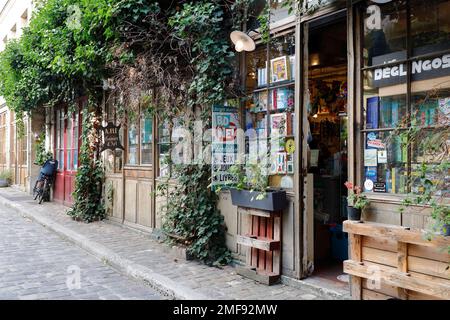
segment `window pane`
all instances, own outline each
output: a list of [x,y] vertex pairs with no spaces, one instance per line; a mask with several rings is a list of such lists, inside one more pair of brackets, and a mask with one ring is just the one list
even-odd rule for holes
[[158,144],[159,148],[159,176],[161,177],[170,176],[170,167],[168,163],[169,158],[170,146],[170,133],[169,124],[167,121],[159,126],[159,140]]
[[446,0],[429,0],[425,1],[421,0],[411,0],[411,35],[414,55],[418,55],[448,49],[450,48],[450,1]]
[[393,128],[403,125],[406,120],[407,107],[406,106],[406,84],[400,84],[401,80],[398,79],[392,83],[380,81],[374,78],[374,74],[377,70],[363,72],[364,82],[363,92],[364,114],[364,123],[366,129]]
[[391,1],[385,4],[376,4],[372,1],[366,1],[363,12],[364,44],[363,50],[364,66],[381,64],[384,60],[386,55],[390,55],[390,61],[394,58],[399,59],[406,58],[406,9],[405,5],[406,1]]
[[131,124],[128,130],[128,163],[131,164],[139,164],[137,163],[138,143],[138,137],[139,139],[138,133],[138,129],[136,125],[135,124]]
[[141,164],[151,164],[152,162],[152,119],[150,118],[145,118],[141,120]]

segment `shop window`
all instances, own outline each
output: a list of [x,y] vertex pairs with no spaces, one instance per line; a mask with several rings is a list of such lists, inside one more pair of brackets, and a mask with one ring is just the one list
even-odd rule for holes
[[56,111],[56,159],[58,162],[58,169],[62,170],[64,167],[64,129],[65,125],[64,112],[62,109]]
[[168,121],[164,121],[159,127],[158,134],[158,143],[159,165],[159,177],[167,177],[171,175],[171,169],[169,161],[170,160],[171,140],[171,132],[170,127]]
[[129,122],[128,129],[128,152],[127,163],[131,165],[149,165],[153,164],[153,119],[149,116],[142,114],[139,118]]
[[[419,192],[421,188],[418,175],[421,166],[426,163],[429,169],[427,174],[431,180],[443,177],[433,173],[434,169],[438,170],[440,164],[450,159],[448,140],[450,117],[450,30],[449,9],[450,1],[437,1],[414,1],[375,5],[368,1],[362,9],[365,30],[364,35],[363,54],[365,58],[370,57],[362,71],[362,103],[364,107],[363,151],[363,184],[366,192],[400,193]],[[396,25],[396,39],[404,39],[405,46],[398,45],[395,50],[385,50],[383,43],[378,45],[372,41],[374,35],[366,30],[367,21],[373,11],[380,12],[382,18],[388,11],[390,17],[397,16],[396,23],[403,21],[405,28]],[[387,39],[391,38],[389,30],[383,23],[372,30]],[[404,133],[414,129],[414,139],[409,141]],[[372,47],[372,54],[366,55],[369,42]],[[432,150],[424,147],[424,143],[433,146]],[[400,18],[408,13],[408,19]],[[391,21],[392,17],[385,20]]]
[[263,169],[263,174],[269,175],[269,184],[273,187],[293,188],[294,160],[293,148],[289,147],[294,144],[294,113],[295,61],[295,42],[294,31],[285,35],[273,38],[268,46],[262,45],[258,46],[255,51],[246,56],[247,73],[246,78],[246,87],[248,94],[245,104],[245,130],[247,130],[247,145],[248,163],[258,163]]

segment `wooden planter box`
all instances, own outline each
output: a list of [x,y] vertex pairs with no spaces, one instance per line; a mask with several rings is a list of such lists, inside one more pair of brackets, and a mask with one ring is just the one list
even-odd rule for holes
[[231,189],[231,196],[233,205],[242,207],[258,209],[268,211],[276,211],[283,210],[287,204],[286,191],[268,191],[263,199],[255,199],[259,194],[259,192],[245,190]]
[[447,248],[450,244],[450,237],[437,236],[431,241],[426,240],[422,231],[417,229],[413,230],[405,227],[366,222],[344,221],[344,231],[349,233],[350,255],[350,260],[344,261],[344,272],[351,274],[351,293],[353,299],[360,300],[400,299],[405,300],[442,299],[450,300],[450,256],[447,252]]

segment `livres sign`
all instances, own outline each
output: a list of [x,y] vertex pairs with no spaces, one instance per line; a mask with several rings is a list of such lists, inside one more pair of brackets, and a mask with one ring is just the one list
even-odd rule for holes
[[109,122],[106,127],[103,127],[99,129],[103,131],[103,141],[102,146],[100,152],[102,152],[106,150],[111,150],[120,149],[124,150],[124,148],[121,144],[120,139],[120,125],[116,126],[113,122]]

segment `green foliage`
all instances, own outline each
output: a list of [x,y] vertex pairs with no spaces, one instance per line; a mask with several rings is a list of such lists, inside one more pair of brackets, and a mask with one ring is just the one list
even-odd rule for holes
[[74,219],[89,222],[100,220],[104,219],[106,215],[104,205],[102,202],[102,184],[104,180],[104,173],[101,161],[95,159],[95,147],[92,142],[96,140],[96,130],[93,124],[94,115],[88,113],[86,109],[83,113],[84,121],[83,120],[82,144],[80,150],[79,158],[80,164],[76,176],[75,189],[72,194],[74,201],[72,208],[68,211],[68,215]]
[[173,242],[186,246],[189,254],[206,263],[216,265],[227,264],[231,259],[231,255],[225,245],[225,229],[223,217],[220,213],[216,206],[217,196],[208,187],[211,174],[211,170],[209,165],[186,165],[173,165],[173,171],[178,180],[172,185],[169,181],[158,185],[158,194],[167,197],[167,203],[163,208],[164,212],[163,219],[163,229]]
[[197,105],[209,106],[224,100],[226,96],[225,90],[227,81],[232,72],[229,58],[233,57],[234,53],[230,50],[227,31],[223,17],[224,13],[221,7],[214,3],[206,1],[200,1],[184,4],[182,9],[169,18],[168,24],[173,28],[173,35],[179,42],[180,47],[189,53],[190,61],[188,61],[194,70],[194,76],[190,81],[188,90],[189,98],[188,103],[190,106]]
[[38,138],[35,146],[36,146],[35,164],[41,166],[48,160],[53,158],[53,156],[52,152],[48,151],[46,151],[45,144],[45,131],[42,131]]
[[[234,165],[229,168],[228,172],[235,177],[235,182],[229,184],[228,186],[241,190],[245,189],[257,193],[256,197],[252,198],[251,201],[256,200],[260,200],[264,199],[267,195],[268,182],[268,176],[264,174],[261,168],[261,164],[246,164],[245,166],[239,165]],[[221,188],[217,188],[217,192],[220,192]]]
[[9,170],[2,170],[4,171],[0,171],[0,180],[5,180],[9,183],[11,182],[12,178],[12,172]]

